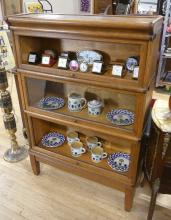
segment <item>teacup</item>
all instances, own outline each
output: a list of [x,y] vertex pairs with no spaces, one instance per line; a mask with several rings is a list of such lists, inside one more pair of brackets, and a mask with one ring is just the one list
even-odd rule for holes
[[68,109],[71,111],[78,112],[85,108],[86,108],[87,103],[86,99],[81,97],[81,95],[75,93],[71,93],[73,94],[68,95]]
[[91,158],[93,162],[98,163],[102,161],[102,159],[106,158],[107,157],[107,153],[105,152],[104,151],[102,147],[94,147],[91,151]]
[[78,133],[76,132],[70,132],[68,133],[67,134],[67,139],[69,146],[72,142],[76,141],[80,141],[80,139],[78,137]]
[[87,137],[86,140],[87,146],[89,150],[91,150],[95,147],[102,147],[102,143],[98,141],[98,138],[96,137]]
[[73,157],[78,157],[82,155],[82,154],[86,152],[86,150],[83,146],[83,143],[79,141],[76,141],[72,142],[70,146],[71,146],[71,153]]

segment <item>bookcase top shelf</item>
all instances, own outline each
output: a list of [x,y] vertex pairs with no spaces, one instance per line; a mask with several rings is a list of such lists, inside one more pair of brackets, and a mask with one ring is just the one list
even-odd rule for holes
[[43,14],[18,14],[20,15],[11,16],[7,19],[12,29],[16,29],[16,27],[23,27],[26,29],[29,27],[33,29],[42,29],[40,28],[46,29],[46,28],[58,31],[60,30],[64,32],[68,32],[71,27],[74,29],[80,30],[97,32],[102,31],[106,29],[107,34],[108,38],[115,35],[115,37],[121,39],[121,38],[126,39],[129,33],[129,39],[146,40],[153,39],[161,30],[161,26],[163,21],[162,16],[115,16],[93,15],[75,15],[53,14],[49,15]]

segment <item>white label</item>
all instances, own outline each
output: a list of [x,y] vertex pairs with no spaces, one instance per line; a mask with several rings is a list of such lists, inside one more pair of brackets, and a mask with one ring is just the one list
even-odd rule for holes
[[93,65],[92,72],[101,73],[102,69],[102,63],[98,63],[94,62]]
[[35,63],[36,59],[36,55],[34,54],[30,54],[29,57],[29,62]]
[[50,65],[50,56],[43,56],[42,59],[42,64],[48,65],[49,63]]
[[135,67],[133,71],[133,78],[138,78],[139,72],[139,66],[137,67]]
[[62,58],[60,57],[58,61],[58,67],[65,68],[66,68],[67,64],[67,58]]
[[118,76],[122,76],[123,66],[121,65],[113,65],[112,74],[113,75]]

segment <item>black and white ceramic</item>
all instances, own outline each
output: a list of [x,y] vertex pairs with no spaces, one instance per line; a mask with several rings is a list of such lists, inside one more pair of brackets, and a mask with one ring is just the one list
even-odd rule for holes
[[88,104],[88,114],[92,116],[99,116],[101,113],[103,105],[103,102],[98,100],[91,100],[93,101],[89,101]]
[[109,154],[108,161],[108,165],[114,170],[120,172],[127,172],[129,168],[130,160],[130,155],[126,153],[116,152],[118,153],[114,153],[110,155]]
[[68,107],[69,111],[76,112],[78,112],[85,108],[86,108],[87,104],[87,103],[86,99],[81,97],[81,95],[75,93],[71,93],[73,94],[68,95]]
[[102,147],[102,143],[98,141],[98,138],[96,137],[87,137],[86,139],[86,143],[89,150],[91,150],[95,147]]
[[79,141],[76,141],[72,142],[70,146],[71,148],[71,153],[73,157],[79,157],[86,152],[86,150],[83,146],[83,143]]
[[76,132],[68,132],[67,135],[67,141],[70,146],[71,144],[71,143],[76,141],[80,141],[80,139],[78,137],[78,133]]
[[106,117],[108,118],[106,119],[112,123],[112,124],[122,126],[130,125],[134,123],[134,113],[130,111],[123,109],[113,109],[112,111],[108,113]]
[[65,139],[64,135],[59,133],[53,132],[47,134],[42,138],[42,142],[41,140],[43,146],[52,148],[57,147],[58,147],[64,144],[65,140]]
[[102,147],[94,147],[93,149],[92,147],[91,154],[91,158],[94,163],[99,163],[100,162],[105,158],[107,158],[107,153],[105,152],[104,151]]
[[55,97],[46,97],[42,99],[41,99],[38,104],[38,107],[46,110],[55,110],[63,107],[65,103],[63,98]]

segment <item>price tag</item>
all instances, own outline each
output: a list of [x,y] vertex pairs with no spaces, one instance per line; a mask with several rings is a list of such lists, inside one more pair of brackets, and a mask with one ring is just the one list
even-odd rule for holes
[[42,64],[49,65],[50,63],[50,56],[42,56]]
[[113,65],[112,74],[112,75],[116,76],[120,76],[121,78],[123,70],[123,66],[121,65]]
[[138,66],[134,68],[133,73],[133,78],[138,79],[139,71],[139,66]]
[[36,54],[30,54],[29,57],[29,62],[31,63],[35,63],[36,61]]
[[64,57],[59,57],[58,62],[58,68],[62,68],[66,69],[67,67],[68,58]]
[[102,73],[103,62],[102,64],[102,62],[98,62],[94,61],[93,63],[92,72],[95,73],[100,73],[98,74]]

